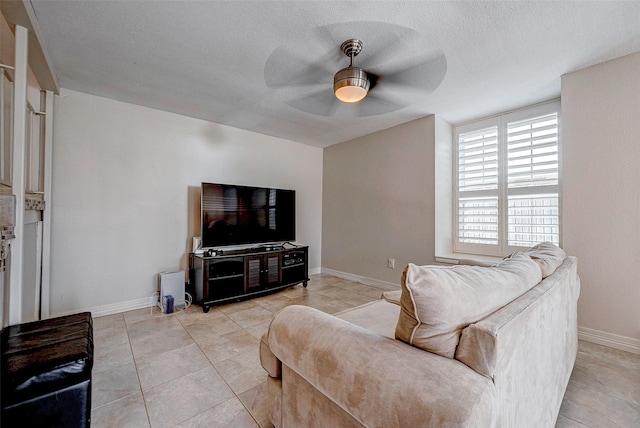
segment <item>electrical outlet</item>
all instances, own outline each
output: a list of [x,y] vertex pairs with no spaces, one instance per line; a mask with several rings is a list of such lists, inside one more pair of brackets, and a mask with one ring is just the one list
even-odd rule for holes
[[389,258],[388,261],[388,268],[395,269],[395,259],[391,258]]

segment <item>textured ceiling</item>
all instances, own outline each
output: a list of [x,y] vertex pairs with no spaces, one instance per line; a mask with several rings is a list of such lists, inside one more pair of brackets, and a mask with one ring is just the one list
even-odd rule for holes
[[[81,1],[31,0],[60,87],[190,116],[320,147],[324,147],[435,113],[454,124],[559,96],[561,75],[640,50],[640,1],[554,1],[428,2],[228,1]],[[354,63],[379,76],[376,86],[359,106],[335,102],[332,93],[333,73],[349,64],[338,48],[344,40],[354,37],[363,40],[364,48]]]

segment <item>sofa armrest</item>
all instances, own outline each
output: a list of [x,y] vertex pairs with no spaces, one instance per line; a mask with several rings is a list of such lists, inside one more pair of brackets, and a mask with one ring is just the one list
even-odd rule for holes
[[[268,346],[271,353],[285,365],[294,371],[320,392],[365,426],[410,426],[447,425],[492,426],[494,418],[494,386],[491,381],[458,361],[446,358],[418,349],[399,341],[384,337],[312,308],[294,305],[285,308],[276,315],[268,331]],[[288,381],[283,377],[283,385]]]
[[271,351],[268,344],[268,332],[265,332],[261,338],[260,345],[260,359],[262,367],[267,371],[268,375],[273,378],[280,378],[282,373],[282,366],[281,362]]
[[[499,360],[510,360],[514,353],[524,348],[522,341],[532,344],[534,335],[528,326],[533,312],[545,313],[555,309],[560,318],[549,325],[547,329],[540,327],[553,318],[551,312],[535,323],[535,331],[557,331],[563,326],[570,326],[566,335],[560,335],[561,338],[572,338],[576,336],[577,326],[563,317],[574,312],[579,293],[579,279],[577,275],[577,261],[575,257],[567,257],[561,266],[556,271],[530,290],[487,317],[464,328],[454,357],[479,373],[493,379],[499,366]],[[533,345],[533,349],[543,349],[546,354],[547,338],[554,335],[544,334],[541,341]],[[560,348],[570,348],[573,338]],[[545,295],[552,295],[555,291],[554,298],[544,298]],[[565,288],[567,293],[566,297],[560,296]],[[521,334],[528,329],[526,337]],[[545,367],[552,366],[544,361]],[[532,350],[528,355],[535,355]],[[557,305],[561,305],[562,309],[558,309]],[[524,366],[531,367],[528,362]],[[507,366],[514,367],[515,363]],[[538,355],[535,360],[541,359]]]

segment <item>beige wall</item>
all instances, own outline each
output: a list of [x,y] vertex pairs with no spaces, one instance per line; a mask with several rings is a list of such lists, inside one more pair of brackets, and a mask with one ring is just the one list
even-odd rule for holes
[[[323,240],[322,267],[328,269],[398,285],[404,266],[409,262],[420,264],[433,263],[435,238],[434,233],[435,197],[434,190],[434,137],[436,122],[434,115],[326,148],[324,152],[323,181]],[[387,262],[390,257],[396,259],[396,269],[388,269]]]
[[564,247],[567,252],[578,257],[582,289],[579,301],[579,326],[606,334],[623,336],[612,340],[627,341],[631,347],[636,346],[640,351],[640,52],[563,76],[562,81],[563,211]]
[[204,121],[72,91],[64,90],[55,102],[52,207],[51,315],[87,309],[101,313],[121,311],[145,304],[156,289],[157,273],[168,269],[187,268],[187,254],[190,250],[192,237],[199,234],[200,199],[199,192],[201,181],[287,188],[297,190],[297,241],[310,245],[309,261],[312,272],[320,269],[322,192],[322,149]]

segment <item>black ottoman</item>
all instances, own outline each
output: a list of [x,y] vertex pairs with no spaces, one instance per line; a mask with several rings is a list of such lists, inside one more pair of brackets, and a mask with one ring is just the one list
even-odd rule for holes
[[1,336],[1,427],[90,427],[91,393],[91,374],[93,363],[93,335],[91,314],[87,312],[12,326],[3,329]]

